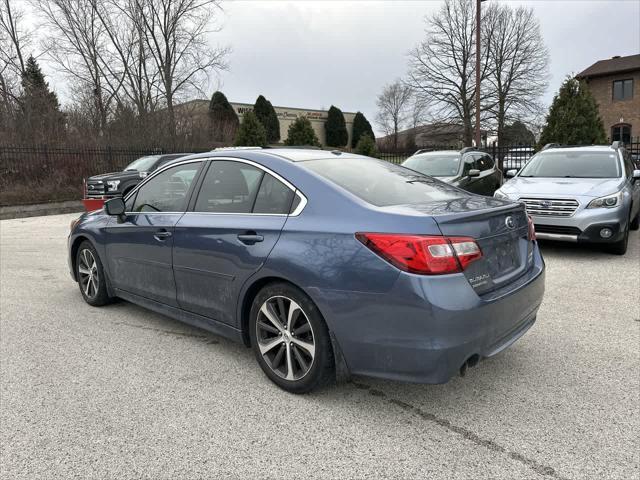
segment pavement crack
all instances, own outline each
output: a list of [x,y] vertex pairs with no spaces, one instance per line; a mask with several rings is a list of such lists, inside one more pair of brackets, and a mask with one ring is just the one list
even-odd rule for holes
[[219,344],[218,340],[215,339],[205,334],[199,334],[169,330],[153,327],[141,325],[125,322],[113,322],[117,325],[121,325],[139,329],[157,332],[162,334],[167,335],[183,338],[185,337],[190,338],[195,338],[205,340],[209,344]]
[[550,477],[559,480],[568,480],[567,478],[560,475],[553,467],[543,464],[516,451],[512,451],[490,439],[483,438],[477,434],[466,428],[452,423],[448,420],[438,417],[432,413],[426,412],[417,407],[398,399],[388,397],[387,394],[368,385],[352,381],[351,383],[358,389],[368,391],[370,395],[383,399],[389,403],[400,408],[405,411],[416,415],[425,420],[436,424],[448,430],[461,436],[467,440],[477,445],[492,451],[506,455],[510,458],[523,464],[530,468],[540,475]]

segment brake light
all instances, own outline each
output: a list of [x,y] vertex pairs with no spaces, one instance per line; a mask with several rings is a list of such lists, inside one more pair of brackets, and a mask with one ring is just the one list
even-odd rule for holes
[[531,216],[527,216],[528,224],[528,239],[531,241],[535,241],[536,239],[535,227],[532,219]]
[[404,271],[417,274],[432,275],[455,273],[461,272],[472,262],[482,257],[482,252],[473,238],[465,237],[453,237],[395,234],[373,233],[357,233],[356,238],[371,250],[396,267]]

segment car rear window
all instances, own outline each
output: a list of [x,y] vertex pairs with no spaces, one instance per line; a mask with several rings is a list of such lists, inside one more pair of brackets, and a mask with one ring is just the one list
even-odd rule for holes
[[522,170],[519,177],[570,178],[617,178],[621,176],[620,164],[615,152],[595,152],[562,151],[558,152],[543,152],[534,157]]
[[410,204],[417,204],[434,201],[447,201],[467,196],[464,192],[437,180],[400,166],[379,160],[363,158],[339,158],[335,159],[315,160],[303,162],[307,168],[334,183],[365,201],[376,206],[386,206]]

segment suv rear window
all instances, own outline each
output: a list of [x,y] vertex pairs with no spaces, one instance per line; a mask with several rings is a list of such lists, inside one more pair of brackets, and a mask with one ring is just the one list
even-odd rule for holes
[[376,206],[385,206],[409,204],[417,204],[434,201],[448,201],[467,196],[464,192],[437,180],[400,166],[378,160],[362,158],[335,158],[337,159],[314,160],[303,162],[307,168],[334,183],[365,201]]
[[554,152],[541,152],[526,164],[519,176],[524,177],[569,178],[616,178],[621,177],[620,163],[616,152],[556,151]]

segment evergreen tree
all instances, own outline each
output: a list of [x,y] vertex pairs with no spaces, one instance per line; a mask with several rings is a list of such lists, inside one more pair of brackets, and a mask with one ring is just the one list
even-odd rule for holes
[[375,136],[371,125],[366,118],[361,112],[357,112],[354,118],[353,122],[352,139],[351,144],[352,148],[357,148],[358,143],[362,135],[365,134],[369,135],[371,139],[375,140]]
[[27,61],[21,80],[23,92],[18,99],[20,109],[17,120],[18,134],[22,141],[28,141],[32,143],[55,143],[64,140],[66,134],[64,114],[60,110],[60,106],[56,94],[50,90],[47,82],[36,60],[31,55]]
[[286,145],[291,146],[320,146],[318,139],[308,118],[301,116],[296,119],[288,128],[288,136],[285,142]]
[[275,110],[271,103],[264,96],[260,95],[257,99],[254,105],[254,112],[259,120],[266,129],[268,143],[277,143],[280,139],[280,124]]
[[347,145],[348,139],[348,133],[346,127],[346,125],[342,111],[333,105],[329,108],[327,120],[325,124],[326,144],[333,147],[343,147]]
[[237,115],[224,94],[217,90],[212,96],[209,106],[209,113],[211,133],[211,139],[215,142],[219,142],[229,144],[233,141],[236,136],[239,124],[239,120]]
[[262,147],[267,145],[267,139],[266,130],[253,111],[248,111],[243,116],[243,120],[238,130],[235,142],[235,146],[258,146]]
[[533,145],[535,142],[535,135],[527,128],[525,124],[519,121],[514,121],[513,124],[504,127],[502,138],[502,145]]
[[355,153],[367,156],[376,158],[378,155],[378,153],[375,141],[369,134],[365,133],[366,134],[361,135],[355,150]]
[[606,136],[603,125],[598,113],[598,108],[595,100],[585,83],[569,77],[561,86],[559,92],[555,96],[546,119],[546,123],[543,129],[540,140],[540,144],[555,143],[577,145],[601,144],[606,142]]

